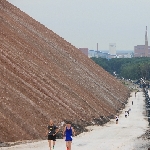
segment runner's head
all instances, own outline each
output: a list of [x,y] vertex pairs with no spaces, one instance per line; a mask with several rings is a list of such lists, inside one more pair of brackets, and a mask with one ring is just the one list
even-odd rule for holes
[[71,123],[72,125],[71,121],[67,121],[66,124],[67,127],[71,127]]
[[53,120],[50,119],[49,124],[52,125],[53,125]]

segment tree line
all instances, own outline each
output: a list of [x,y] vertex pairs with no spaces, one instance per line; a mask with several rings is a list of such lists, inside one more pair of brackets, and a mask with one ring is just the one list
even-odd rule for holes
[[146,78],[144,79],[150,80],[150,58],[146,57],[136,58],[115,58],[109,59],[92,57],[91,59],[96,63],[102,67],[104,69],[109,72],[109,73],[114,75],[114,71],[118,76],[118,77],[122,77],[126,79],[137,80],[141,78]]

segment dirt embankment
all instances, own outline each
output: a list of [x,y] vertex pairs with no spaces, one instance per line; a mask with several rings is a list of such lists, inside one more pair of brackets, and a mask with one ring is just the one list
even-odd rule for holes
[[53,32],[11,4],[4,0],[0,0],[0,78],[0,142],[36,139],[43,139],[48,122],[50,118],[53,119],[56,124],[60,126],[64,120],[70,120],[79,126],[84,126],[97,123],[101,124],[106,121],[107,121],[123,107],[129,95],[129,92],[123,85],[107,72],[97,65],[90,59],[83,54],[75,47]]

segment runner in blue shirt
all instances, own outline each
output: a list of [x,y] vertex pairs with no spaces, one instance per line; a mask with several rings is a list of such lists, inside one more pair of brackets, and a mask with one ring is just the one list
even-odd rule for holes
[[71,150],[72,136],[75,136],[75,133],[73,127],[71,127],[71,123],[69,120],[66,124],[66,126],[64,128],[63,134],[65,137],[66,144],[67,150]]

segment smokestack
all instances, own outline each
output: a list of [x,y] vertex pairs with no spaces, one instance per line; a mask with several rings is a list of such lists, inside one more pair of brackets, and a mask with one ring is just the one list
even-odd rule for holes
[[98,50],[98,42],[97,44],[97,52]]
[[146,25],[145,38],[145,57],[148,57],[149,56],[148,51],[149,51],[148,48],[148,36],[147,27]]
[[147,27],[146,25],[145,37],[145,41],[148,41],[148,36]]

